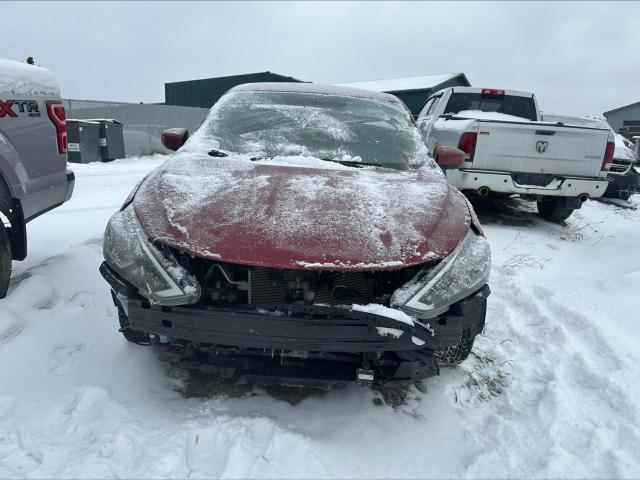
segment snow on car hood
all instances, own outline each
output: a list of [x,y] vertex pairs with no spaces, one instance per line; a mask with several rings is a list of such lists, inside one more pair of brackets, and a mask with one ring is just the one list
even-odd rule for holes
[[275,268],[325,270],[371,270],[394,269],[443,258],[453,250],[469,228],[470,216],[464,197],[450,185],[440,170],[428,166],[404,171],[379,168],[354,168],[315,159],[306,167],[305,159],[279,158],[255,162],[239,157],[213,158],[178,153],[152,174],[140,187],[133,202],[140,224],[151,239],[195,256],[232,263]]

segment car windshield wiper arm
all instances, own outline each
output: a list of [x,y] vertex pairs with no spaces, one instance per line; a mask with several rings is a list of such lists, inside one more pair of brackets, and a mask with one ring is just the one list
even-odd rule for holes
[[336,163],[343,164],[349,166],[360,167],[369,166],[373,166],[380,167],[381,165],[376,163],[372,163],[359,161],[346,160],[326,158],[322,158],[322,160]]
[[228,157],[228,154],[221,150],[215,149],[213,149],[209,151],[208,154],[209,155],[213,157]]
[[[321,160],[330,162],[335,163],[343,164],[349,166],[359,167],[370,166],[375,166],[379,167],[382,165],[375,163],[371,163],[359,161],[343,160],[339,159],[325,158],[320,158]],[[251,157],[250,160],[252,161],[269,160],[275,158],[274,156],[261,156],[259,157]]]

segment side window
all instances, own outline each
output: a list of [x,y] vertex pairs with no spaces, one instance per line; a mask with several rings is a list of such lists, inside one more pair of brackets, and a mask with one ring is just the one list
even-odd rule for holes
[[419,124],[423,121],[429,110],[433,104],[435,99],[434,97],[428,99],[420,113],[418,117],[417,122]]
[[439,97],[434,97],[432,104],[431,104],[429,109],[426,113],[427,116],[432,114],[438,104],[441,97],[442,96],[437,96]]

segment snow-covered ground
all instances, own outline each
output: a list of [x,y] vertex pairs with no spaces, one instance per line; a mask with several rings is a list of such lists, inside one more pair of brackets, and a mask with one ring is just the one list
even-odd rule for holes
[[530,205],[513,200],[505,207],[484,204],[478,209],[492,247],[493,266],[486,333],[477,339],[473,357],[458,369],[444,369],[440,377],[427,380],[426,394],[412,388],[404,404],[397,408],[373,405],[377,392],[356,386],[305,399],[294,407],[260,389],[242,398],[183,398],[152,348],[130,345],[117,332],[117,321],[106,284],[98,274],[104,225],[137,181],[163,160],[161,156],[76,166],[76,192],[70,202],[29,224],[29,259],[16,263],[8,298],[0,302],[0,477],[77,478],[112,477],[313,477],[469,477],[638,478],[640,474],[640,331],[638,327],[640,276],[640,213],[590,201],[563,226],[540,221]]

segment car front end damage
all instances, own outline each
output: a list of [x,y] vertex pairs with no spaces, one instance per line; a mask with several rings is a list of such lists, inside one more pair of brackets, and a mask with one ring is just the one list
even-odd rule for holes
[[161,359],[178,366],[245,380],[294,385],[325,385],[353,381],[369,383],[376,381],[412,382],[438,374],[441,355],[465,342],[470,345],[484,327],[491,253],[485,238],[473,226],[449,255],[436,261],[390,269],[338,271],[329,266],[321,269],[254,267],[193,256],[148,240],[137,220],[133,207],[129,206],[112,217],[105,233],[104,251],[105,261],[99,270],[111,286],[114,303],[119,310],[122,329],[143,333],[148,340],[162,346]]
[[609,171],[609,175],[610,181],[605,192],[604,197],[626,200],[633,195],[640,192],[640,175],[637,170],[636,165],[633,159],[623,158],[614,158]]

